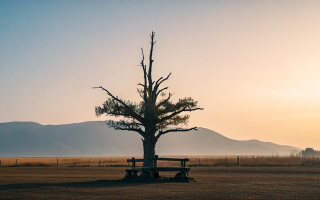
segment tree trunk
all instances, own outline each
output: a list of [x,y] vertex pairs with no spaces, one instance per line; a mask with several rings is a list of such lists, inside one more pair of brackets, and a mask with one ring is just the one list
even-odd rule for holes
[[153,167],[154,165],[154,160],[153,160],[155,157],[155,148],[156,142],[153,141],[149,139],[145,138],[143,141],[144,158],[144,162],[143,167]]

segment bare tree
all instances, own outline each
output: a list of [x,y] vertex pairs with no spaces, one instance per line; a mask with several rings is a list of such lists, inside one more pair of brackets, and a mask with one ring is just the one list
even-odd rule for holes
[[93,88],[99,88],[106,92],[109,96],[108,100],[101,106],[97,106],[95,110],[97,117],[105,113],[107,116],[122,117],[122,120],[118,121],[108,120],[108,126],[118,130],[135,131],[142,136],[144,155],[144,167],[150,167],[152,163],[151,159],[153,159],[155,155],[155,147],[157,142],[162,135],[172,132],[184,132],[192,130],[197,130],[197,127],[187,128],[175,128],[181,126],[182,127],[187,125],[190,116],[182,113],[204,109],[197,106],[197,102],[190,97],[180,99],[175,104],[171,100],[172,94],[169,92],[167,96],[164,92],[169,87],[159,87],[170,78],[171,73],[165,77],[161,77],[155,81],[152,79],[153,59],[153,50],[156,42],[154,39],[155,33],[152,31],[151,38],[151,45],[149,57],[149,67],[145,63],[145,59],[143,50],[141,47],[142,55],[142,59],[140,64],[143,72],[144,78],[143,83],[137,84],[142,87],[137,89],[138,93],[143,100],[139,103],[135,103],[131,101],[126,101],[119,98],[103,87],[101,86]]

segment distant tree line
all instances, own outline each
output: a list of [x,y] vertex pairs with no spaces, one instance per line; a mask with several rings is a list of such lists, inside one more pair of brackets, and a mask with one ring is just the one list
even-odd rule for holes
[[317,151],[312,148],[306,148],[306,149],[301,151],[302,156],[320,156],[320,151]]

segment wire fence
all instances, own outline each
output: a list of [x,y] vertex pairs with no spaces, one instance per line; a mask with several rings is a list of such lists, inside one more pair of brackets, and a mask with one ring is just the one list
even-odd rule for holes
[[224,157],[220,157],[200,158],[190,158],[189,165],[190,166],[228,166],[232,165],[249,166],[297,166],[306,165],[313,166],[320,165],[320,157],[310,156],[303,156],[305,157],[299,156],[228,156]]
[[[320,157],[314,156],[217,156],[215,157],[191,157],[187,163],[187,166],[191,167],[204,166],[237,166],[235,165],[244,166],[312,166],[320,166]],[[128,167],[132,164],[127,162],[127,158],[0,158],[0,167],[38,166],[65,167]],[[175,167],[179,167],[180,163],[175,162],[171,161],[158,161],[157,166],[161,167],[170,166]],[[136,163],[137,167],[142,166],[144,163]]]

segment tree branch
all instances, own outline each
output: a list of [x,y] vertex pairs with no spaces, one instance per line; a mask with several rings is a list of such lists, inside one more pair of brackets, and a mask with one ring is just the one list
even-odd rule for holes
[[168,98],[158,104],[157,107],[161,107],[159,106],[163,105],[170,100],[170,98],[174,95],[169,92]]
[[167,87],[166,87],[162,89],[157,92],[156,95],[157,96],[163,91],[169,88]]
[[162,77],[160,77],[156,82],[155,86],[156,85],[158,85],[159,81],[160,81],[164,78]]
[[176,115],[181,114],[179,113],[190,111],[190,112],[193,111],[198,110],[202,110],[204,109],[199,107],[197,108],[191,108],[189,109],[186,107],[182,108],[181,110],[173,112],[173,113],[167,116],[160,119],[159,118],[159,123],[169,119]]
[[139,115],[134,111],[127,105],[121,100],[116,97],[113,95],[106,89],[101,86],[97,87],[93,87],[93,89],[94,89],[98,88],[103,90],[107,92],[108,95],[121,104],[132,113],[132,117],[136,119],[137,120],[142,123],[144,122],[144,118]]
[[153,99],[154,103],[156,103],[157,97],[156,93],[157,94],[158,87],[159,89],[160,84],[169,79],[169,78],[171,74],[170,72],[169,74],[164,80],[163,77],[159,78],[156,82],[155,86],[153,90],[153,94],[154,98]]
[[141,67],[142,65],[144,76],[144,85],[140,84],[144,87],[144,98],[146,102],[147,100],[147,78],[146,65],[144,63],[144,57],[143,48],[141,48],[142,56]]
[[144,98],[138,88],[137,87],[137,91],[139,95],[143,100]]
[[153,83],[151,73],[152,75],[152,65],[154,60],[152,59],[153,53],[153,48],[155,43],[154,40],[155,32],[152,31],[151,38],[151,45],[149,57],[149,68],[148,72],[149,88],[149,97],[151,97],[152,93],[152,87]]
[[156,92],[158,88],[164,81],[168,80],[171,75],[171,73],[169,73],[169,75],[165,78],[163,80],[163,77],[159,78],[156,82],[156,84],[154,88],[154,92]]
[[197,130],[197,127],[192,127],[194,128],[185,129],[179,128],[175,129],[171,129],[164,131],[160,130],[157,136],[155,137],[158,139],[163,135],[170,132],[185,132],[193,130]]
[[120,113],[113,112],[109,112],[108,111],[107,116],[109,115],[110,116],[121,116],[125,118],[128,118],[128,116],[124,114]]
[[139,127],[139,129],[129,128],[115,127],[109,126],[115,129],[113,130],[120,130],[133,131],[137,132],[142,136],[144,137],[145,134],[144,133]]
[[126,122],[123,120],[119,122],[115,122],[111,120],[109,120],[108,123],[107,123],[110,128],[114,128],[114,130],[120,130],[133,131],[137,132],[142,136],[144,137],[145,136],[145,132],[140,129],[142,128],[139,128],[140,123],[138,123],[134,122],[134,121],[130,123],[131,122]]
[[166,78],[159,82],[158,87],[165,81],[168,80],[171,75],[171,73],[169,73],[169,74]]
[[136,84],[139,85],[143,87],[144,87],[146,86],[140,83]]

